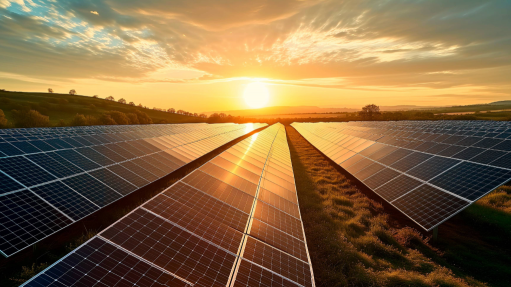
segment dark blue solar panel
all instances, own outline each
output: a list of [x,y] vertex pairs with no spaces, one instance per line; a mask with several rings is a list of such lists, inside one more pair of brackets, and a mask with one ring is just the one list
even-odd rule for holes
[[61,182],[57,181],[44,185],[32,188],[30,189],[54,206],[63,212],[74,220],[78,220],[91,214],[100,208],[78,193],[72,190]]
[[123,195],[127,195],[137,189],[137,187],[120,177],[113,173],[107,169],[103,168],[103,169],[96,170],[88,173],[105,184]]
[[20,184],[8,176],[3,173],[0,172],[0,194],[2,194],[17,190],[23,189],[24,187]]
[[82,174],[77,176],[69,178],[63,180],[64,183],[97,205],[102,207],[122,197],[121,195],[104,184],[94,178],[90,175],[86,174]]
[[3,142],[4,143],[0,143],[0,151],[7,156],[11,156],[20,155],[24,153],[24,152],[14,146],[9,143]]
[[426,181],[436,176],[455,165],[461,162],[461,161],[453,159],[434,156],[436,157],[431,158],[419,165],[406,172],[408,174],[423,180]]
[[28,190],[24,190],[2,196],[0,202],[0,250],[8,256],[18,251],[55,232],[72,223],[72,221],[59,212]]
[[25,142],[11,142],[11,144],[20,150],[24,152],[22,153],[36,153],[41,152],[41,150],[31,144],[27,141],[23,141]]
[[85,157],[74,150],[62,150],[54,152],[63,158],[63,159],[67,160],[72,163],[84,170],[90,170],[98,168],[102,167],[101,166],[93,162]]
[[57,149],[48,144],[44,141],[40,140],[33,140],[28,142],[33,145],[39,149],[39,150],[44,151],[50,151],[55,150]]
[[440,187],[467,199],[473,201],[489,192],[508,181],[511,176],[511,171],[473,163],[463,162],[435,178],[430,181],[430,183]]
[[84,171],[70,163],[64,160],[57,161],[53,157],[49,156],[53,153],[39,153],[35,154],[27,155],[26,157],[41,167],[55,176],[59,178],[66,177],[79,173]]
[[55,177],[38,166],[22,156],[16,156],[18,157],[0,158],[0,168],[3,172],[7,174],[27,187],[39,184],[50,181],[56,179]]
[[405,172],[410,169],[422,163],[431,157],[432,156],[427,154],[416,152],[414,153],[409,155],[391,165],[391,167],[403,172]]
[[73,148],[73,146],[60,139],[47,139],[46,142],[47,143],[59,149],[64,149]]
[[79,142],[76,141],[71,138],[62,138],[62,140],[76,148],[79,147],[85,146]]
[[107,157],[89,147],[85,147],[83,148],[76,149],[76,151],[89,159],[102,166],[110,165],[116,163]]

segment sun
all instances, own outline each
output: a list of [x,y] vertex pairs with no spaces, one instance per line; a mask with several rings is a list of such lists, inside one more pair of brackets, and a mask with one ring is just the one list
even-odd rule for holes
[[244,91],[243,97],[246,103],[250,108],[255,109],[265,107],[269,100],[270,95],[268,90],[266,86],[263,82],[253,82],[248,84]]

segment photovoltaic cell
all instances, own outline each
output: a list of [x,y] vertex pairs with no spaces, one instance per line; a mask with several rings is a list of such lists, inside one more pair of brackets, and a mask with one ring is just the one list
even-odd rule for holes
[[85,197],[86,198],[94,203],[99,206],[102,207],[122,197],[121,195],[115,191],[94,178],[88,174],[82,174],[76,176],[65,179],[62,182]]
[[0,158],[0,169],[5,173],[13,178],[22,184],[27,187],[39,184],[56,179],[54,176],[44,170],[22,156],[14,157]]
[[23,189],[24,187],[20,184],[4,174],[0,172],[0,194],[6,193],[17,190]]
[[425,228],[428,229],[434,226],[458,212],[468,205],[469,202],[454,196],[428,185],[423,185],[418,188],[394,201],[393,204],[399,209],[411,217],[419,224]]
[[69,163],[70,164],[65,165],[51,157],[46,153],[36,153],[38,154],[25,155],[28,159],[55,176],[56,177],[61,178],[71,176],[75,174],[83,172],[82,170],[75,166]]
[[[340,163],[331,152],[349,143],[345,140],[336,140],[349,138],[349,142],[360,142],[364,140],[377,140],[381,146],[374,147],[374,151],[363,152],[349,155],[350,159],[340,164],[366,185],[395,206],[397,201],[402,206],[401,211],[428,230],[434,227],[469,204],[511,179],[511,157],[508,153],[511,149],[511,140],[509,140],[508,123],[492,122],[448,121],[417,121],[381,122],[364,122],[334,123],[296,123],[292,125],[312,144],[335,161]],[[419,201],[406,203],[405,200],[412,200],[412,196],[417,196],[419,191],[429,192],[436,191],[441,192],[439,197],[454,202],[459,199],[460,209],[453,213],[442,206],[442,211],[425,206],[411,206]],[[363,165],[362,154],[376,161],[383,166],[373,165],[363,169],[356,168]],[[426,212],[429,217],[412,208],[423,209],[430,208]],[[353,164],[351,170],[346,166]],[[437,215],[432,214],[438,211]]]
[[[176,183],[108,228],[72,254],[91,254],[106,246],[110,250],[106,254],[119,250],[169,275],[195,286],[221,286],[257,283],[256,286],[313,286],[313,279],[298,207],[290,156],[284,126],[277,124],[255,136],[246,139],[230,149],[247,155],[247,157],[239,157],[226,152],[236,158],[234,162],[217,157],[216,164],[208,163]],[[110,260],[111,256],[98,256],[91,257],[83,256],[93,264],[86,263],[80,267],[82,273],[74,275],[79,282],[101,266],[101,276],[96,276],[95,284],[109,286],[125,278],[112,270],[121,260]],[[206,152],[205,145],[219,145],[227,142],[227,138],[211,138],[206,142],[181,149],[186,151],[188,156],[195,157]],[[69,255],[27,283],[61,277],[49,274],[62,274],[58,266],[75,255]],[[140,271],[138,281],[133,278],[128,285],[132,282],[147,282],[147,275]],[[253,167],[256,161],[263,163],[257,173],[250,171]],[[172,138],[177,142],[195,139],[191,136]],[[147,140],[159,148],[166,148],[155,140]],[[166,158],[153,158],[163,163],[174,162]],[[76,284],[69,275],[65,281],[67,285]],[[94,251],[86,248],[93,242],[97,246]],[[245,262],[250,271],[246,273]],[[295,203],[285,198],[290,197]],[[107,279],[105,275],[114,277]],[[110,262],[102,265],[103,261]]]
[[95,178],[111,188],[117,192],[123,194],[121,195],[126,195],[136,190],[138,188],[132,184],[105,168],[96,170],[88,173]]
[[234,255],[207,242],[175,225],[141,209],[138,209],[99,235],[144,259],[182,278],[199,286],[207,286],[226,285],[235,259]]
[[81,248],[76,250],[63,260],[59,262],[50,269],[25,285],[28,287],[36,287],[49,286],[53,287],[72,286],[138,286],[142,287],[147,286],[156,286],[160,287],[165,286],[192,286],[185,282],[156,267],[149,264],[102,239],[96,237],[87,243]]
[[32,188],[31,190],[48,202],[76,221],[90,214],[99,209],[100,208],[88,200],[59,181],[58,181]]
[[72,223],[72,221],[28,190],[17,192],[1,196],[0,207],[0,249],[4,254],[8,256],[24,248]]
[[450,191],[451,192],[468,199],[472,201],[476,200],[482,196],[508,181],[511,176],[511,171],[496,168],[467,162],[464,162],[434,178],[430,181],[432,184]]

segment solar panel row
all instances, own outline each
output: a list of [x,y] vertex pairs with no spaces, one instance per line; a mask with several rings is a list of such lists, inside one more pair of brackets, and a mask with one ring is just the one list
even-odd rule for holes
[[109,204],[162,177],[191,161],[236,138],[263,126],[262,124],[246,125],[224,124],[215,125],[201,124],[188,124],[184,125],[157,125],[38,129],[24,129],[2,130],[0,136],[0,194],[0,253],[7,257],[12,255]]
[[296,191],[284,126],[277,124],[240,142],[202,166],[117,222],[83,245],[29,281],[24,286],[255,286],[313,286],[314,282],[296,198]]
[[309,142],[383,198],[427,230],[431,230],[475,201],[511,179],[511,125],[507,122],[427,121],[402,121],[398,122],[360,122],[338,123],[294,123],[293,125]]

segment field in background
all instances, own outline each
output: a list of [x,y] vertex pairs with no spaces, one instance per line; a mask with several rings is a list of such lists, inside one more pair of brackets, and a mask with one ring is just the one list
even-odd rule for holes
[[[484,204],[484,197],[481,204],[475,204],[440,226],[438,242],[429,242],[430,234],[426,234],[409,219],[360,183],[336,164],[330,161],[305,140],[293,127],[287,127],[288,137],[296,181],[301,213],[317,286],[511,286],[511,247],[508,242],[511,238],[511,214]],[[414,229],[404,226],[416,226]]]
[[343,114],[327,113],[311,113],[309,114],[306,113],[302,114],[283,114],[271,115],[253,116],[253,118],[260,119],[272,119],[279,118],[283,119],[294,118],[302,118],[300,119],[307,118],[346,118],[346,114],[342,113]]
[[170,113],[123,104],[113,101],[109,101],[102,99],[76,95],[61,94],[13,92],[0,91],[0,108],[5,113],[7,120],[12,121],[12,110],[18,110],[24,107],[29,107],[49,117],[51,125],[57,125],[60,119],[69,124],[76,114],[88,115],[98,117],[104,113],[110,111],[117,111],[125,113],[131,113],[137,110],[144,112],[153,120],[153,123],[178,123],[205,122],[205,119],[201,118]]

